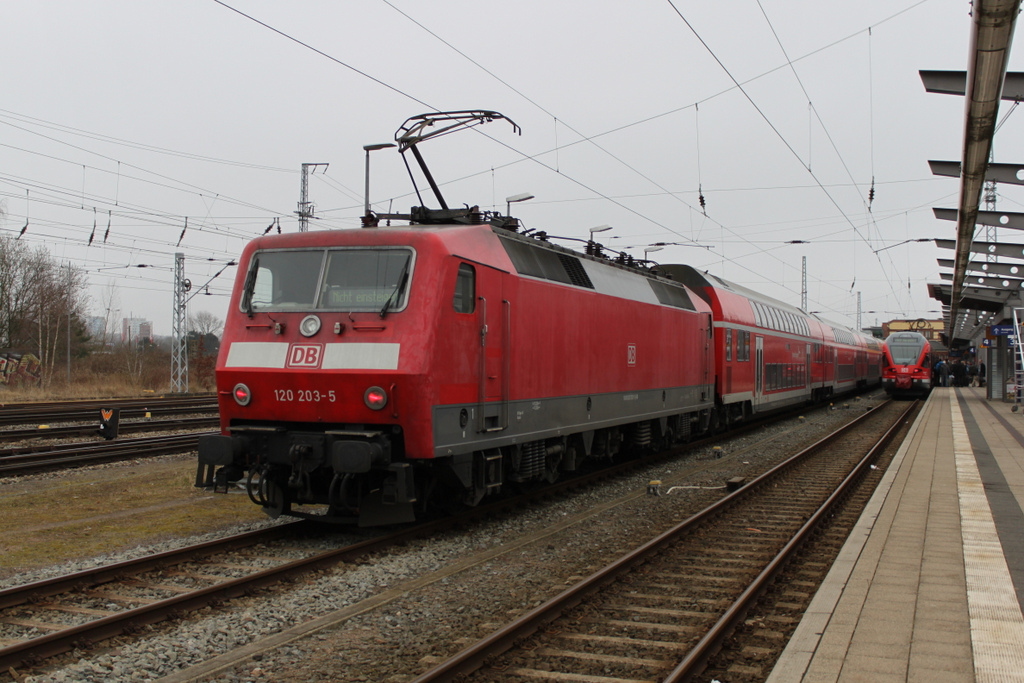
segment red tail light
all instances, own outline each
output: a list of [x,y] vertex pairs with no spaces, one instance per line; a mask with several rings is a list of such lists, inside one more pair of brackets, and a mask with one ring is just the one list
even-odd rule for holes
[[249,389],[244,383],[239,383],[234,388],[232,393],[235,400],[239,405],[243,406],[248,405],[251,400],[251,394]]
[[387,404],[388,398],[387,394],[383,388],[375,386],[367,389],[364,395],[364,401],[367,406],[374,410],[382,410]]

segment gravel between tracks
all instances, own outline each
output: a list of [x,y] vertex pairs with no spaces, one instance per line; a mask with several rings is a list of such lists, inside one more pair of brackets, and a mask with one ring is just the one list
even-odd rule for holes
[[[721,456],[710,448],[614,481],[510,515],[420,541],[367,560],[306,576],[291,585],[190,614],[187,620],[150,627],[148,637],[122,642],[118,638],[90,651],[79,651],[51,662],[48,672],[26,677],[25,682],[146,681],[178,673],[173,680],[190,680],[181,670],[248,644],[254,651],[259,641],[314,619],[331,622],[326,616],[373,596],[391,598],[378,608],[318,628],[278,647],[261,651],[207,679],[223,681],[405,681],[430,666],[424,658],[449,656],[461,648],[458,638],[475,638],[553,596],[578,579],[722,496],[721,484],[733,476],[755,476],[780,458],[861,414],[882,399],[876,396],[837,403],[837,409],[808,412],[806,421],[791,420],[742,437],[723,440]],[[147,552],[159,552],[197,539],[189,538],[137,549],[120,555],[76,562],[16,577],[23,582]],[[684,487],[662,496],[643,495],[650,479],[661,479],[663,493],[673,485]],[[324,539],[324,547],[337,547],[346,539]],[[455,574],[452,566],[458,562],[464,568]]]

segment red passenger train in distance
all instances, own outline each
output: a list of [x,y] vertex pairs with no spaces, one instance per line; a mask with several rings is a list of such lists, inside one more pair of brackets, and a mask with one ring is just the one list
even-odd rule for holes
[[[686,266],[655,266],[628,257],[606,258],[600,245],[588,241],[586,255],[551,243],[546,234],[521,232],[517,220],[471,208],[448,210],[419,154],[415,155],[444,209],[413,208],[408,216],[366,214],[364,228],[266,236],[249,243],[241,257],[217,365],[221,434],[200,440],[198,484],[245,480],[251,498],[268,512],[371,525],[411,521],[439,507],[476,504],[512,485],[544,482],[622,453],[664,446],[768,411],[878,384],[882,353],[878,341]],[[495,112],[455,112],[410,118],[396,136],[401,152],[440,132],[503,117]],[[408,220],[408,226],[378,227],[380,218]]]
[[883,387],[891,396],[917,397],[926,396],[932,388],[932,365],[931,346],[929,340],[920,332],[904,331],[891,333],[885,341],[885,361],[882,378]]

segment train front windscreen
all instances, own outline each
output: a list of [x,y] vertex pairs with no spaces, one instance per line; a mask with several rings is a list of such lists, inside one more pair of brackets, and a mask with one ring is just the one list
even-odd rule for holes
[[894,365],[912,365],[917,363],[923,347],[923,338],[916,335],[915,336],[902,338],[892,337],[888,340],[887,346]]
[[240,305],[244,312],[327,310],[350,312],[361,311],[381,311],[382,317],[388,311],[399,311],[405,306],[407,288],[405,284],[411,274],[413,255],[411,249],[399,247],[348,247],[329,249],[266,250],[255,253]]

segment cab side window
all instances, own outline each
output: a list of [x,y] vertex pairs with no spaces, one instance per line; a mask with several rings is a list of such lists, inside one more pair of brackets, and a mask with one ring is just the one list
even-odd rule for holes
[[459,313],[473,313],[475,309],[475,271],[474,267],[465,263],[459,265],[453,301],[454,310]]

